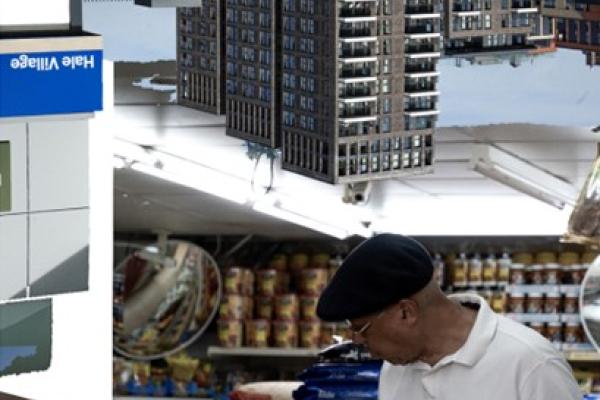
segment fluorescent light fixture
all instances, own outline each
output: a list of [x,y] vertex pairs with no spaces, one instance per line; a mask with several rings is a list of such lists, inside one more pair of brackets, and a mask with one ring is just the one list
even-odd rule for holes
[[215,172],[202,171],[198,169],[192,169],[184,173],[173,173],[151,166],[137,162],[134,162],[131,166],[132,169],[155,177],[164,180],[184,186],[222,198],[240,204],[245,204],[249,199],[249,190],[242,190],[241,188],[247,186],[240,182],[232,183],[219,174]]
[[280,204],[278,202],[271,204],[260,200],[253,205],[253,210],[263,213],[272,217],[284,220],[313,230],[319,232],[335,237],[341,240],[346,238],[350,235],[347,230],[340,228],[318,221],[309,218],[303,215],[286,210],[281,208]]
[[532,164],[490,144],[475,144],[471,164],[471,169],[491,179],[537,199],[559,209],[563,209],[566,204],[573,205],[577,196],[577,190],[573,185]]
[[365,237],[370,237],[373,233],[368,229],[363,227],[358,221],[353,223],[351,215],[347,215],[343,222],[333,214],[324,215],[323,211],[327,211],[327,207],[323,207],[318,205],[305,204],[302,206],[300,202],[294,201],[290,199],[273,198],[271,195],[266,197],[254,203],[253,208],[254,210],[310,229],[319,232],[335,237],[341,240],[353,235],[359,235]]

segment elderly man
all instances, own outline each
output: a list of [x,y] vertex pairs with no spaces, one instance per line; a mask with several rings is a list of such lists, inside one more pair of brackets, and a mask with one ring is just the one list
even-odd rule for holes
[[373,356],[385,360],[380,376],[379,395],[381,400],[424,399],[467,400],[582,400],[582,395],[563,356],[544,338],[535,331],[493,312],[483,298],[473,294],[444,296],[433,278],[433,266],[430,256],[423,246],[414,240],[400,235],[382,234],[365,241],[348,256],[320,298],[317,309],[318,316],[325,321],[347,321],[351,327],[355,342],[366,345]]

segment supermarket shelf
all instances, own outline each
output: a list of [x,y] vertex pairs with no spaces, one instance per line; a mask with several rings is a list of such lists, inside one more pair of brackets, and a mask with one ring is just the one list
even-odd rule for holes
[[214,346],[210,346],[207,351],[208,357],[237,357],[242,356],[265,357],[304,357],[308,358],[317,357],[320,349],[316,349],[294,348],[290,349],[280,348],[253,348],[249,347],[231,348],[220,347]]
[[575,362],[589,362],[600,363],[600,353],[593,351],[564,351],[565,356],[568,361]]

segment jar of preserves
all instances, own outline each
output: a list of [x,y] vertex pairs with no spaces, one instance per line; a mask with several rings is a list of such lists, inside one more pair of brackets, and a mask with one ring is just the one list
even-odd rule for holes
[[497,283],[498,267],[498,263],[496,259],[493,254],[487,257],[483,262],[483,286],[495,286]]
[[549,285],[557,285],[561,283],[560,277],[560,273],[561,269],[559,264],[553,263],[549,263],[544,265],[544,276],[543,283]]
[[555,292],[546,293],[546,297],[544,303],[544,313],[551,314],[557,314],[561,312],[562,295],[557,291]]
[[498,284],[508,284],[510,277],[510,273],[512,261],[508,253],[503,253],[502,257],[498,261],[498,265],[497,278]]
[[526,283],[525,268],[524,264],[516,263],[511,265],[510,270],[510,283],[516,285],[522,285]]
[[544,283],[544,268],[542,265],[536,264],[528,267],[527,268],[527,281],[531,283],[531,284],[540,285]]
[[514,290],[510,292],[508,303],[508,307],[510,312],[515,313],[525,313],[526,309],[526,297],[524,293],[520,291]]
[[579,312],[579,293],[574,291],[570,291],[565,294],[564,305],[564,313],[574,314]]
[[468,284],[473,287],[482,286],[483,282],[483,264],[478,254],[475,254],[474,257],[469,260],[468,271]]
[[527,294],[527,313],[534,314],[538,313],[542,313],[544,309],[544,302],[542,293],[532,292]]
[[459,257],[454,260],[452,270],[452,285],[458,288],[462,288],[468,286],[468,279],[469,275],[468,273],[469,263],[464,253],[461,253]]
[[564,339],[565,343],[570,343],[570,344],[583,342],[583,330],[581,324],[577,322],[568,322],[565,327],[564,334]]
[[548,340],[554,343],[560,343],[563,341],[562,328],[562,323],[560,322],[550,322],[547,326],[547,336]]
[[534,330],[543,336],[546,336],[546,333],[545,324],[541,322],[533,322],[530,324],[530,328]]

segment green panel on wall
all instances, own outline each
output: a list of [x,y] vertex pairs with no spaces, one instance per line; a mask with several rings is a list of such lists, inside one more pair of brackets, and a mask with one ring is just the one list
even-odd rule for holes
[[0,305],[0,376],[18,374],[44,370],[49,367],[51,359],[51,330],[52,323],[51,300],[29,301]]
[[6,141],[0,141],[0,212],[8,212],[11,208],[11,168],[10,147],[10,143]]

